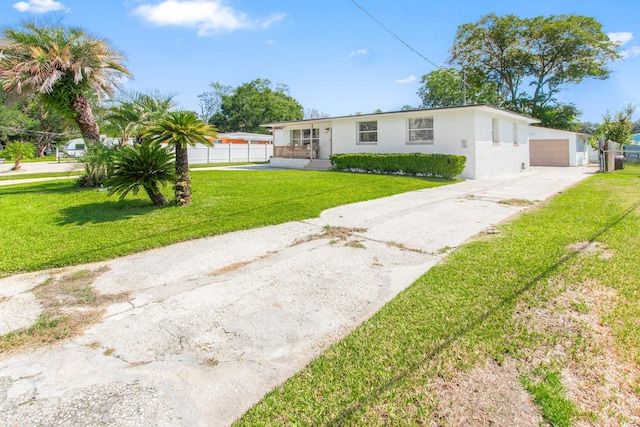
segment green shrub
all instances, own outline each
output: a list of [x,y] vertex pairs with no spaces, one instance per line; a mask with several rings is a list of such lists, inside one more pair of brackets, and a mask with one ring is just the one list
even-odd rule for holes
[[462,156],[439,154],[422,154],[418,153],[402,154],[373,154],[359,153],[357,154],[336,154],[331,156],[331,161],[337,170],[350,170],[371,173],[416,175],[442,177],[448,179],[460,174],[464,169],[466,157]]
[[82,187],[99,187],[103,185],[110,176],[113,170],[113,166],[117,152],[120,147],[114,146],[107,146],[101,143],[97,143],[89,146],[85,153],[78,160],[84,164],[84,174],[78,180],[78,184]]

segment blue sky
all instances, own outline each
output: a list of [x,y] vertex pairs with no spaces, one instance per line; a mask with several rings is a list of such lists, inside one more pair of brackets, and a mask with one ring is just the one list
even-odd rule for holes
[[[0,26],[14,26],[22,19],[39,18],[54,13],[68,26],[77,26],[108,39],[126,54],[134,79],[126,83],[125,90],[153,90],[174,94],[182,108],[199,111],[197,95],[208,90],[213,80],[233,87],[260,77],[289,86],[291,95],[306,108],[313,108],[333,116],[372,112],[378,108],[387,111],[399,110],[403,105],[419,106],[418,91],[421,76],[435,69],[433,65],[410,50],[377,24],[350,0],[268,0],[1,0],[0,5]],[[457,0],[430,2],[423,0],[356,0],[362,7],[430,61],[438,65],[445,65],[458,25],[476,21],[486,13],[513,14],[523,17],[542,15],[577,14],[595,17],[603,26],[603,31],[622,43],[620,49],[625,58],[611,65],[612,75],[608,80],[586,80],[579,85],[570,86],[558,97],[561,101],[574,103],[583,113],[581,120],[599,122],[605,111],[617,112],[630,103],[640,107],[640,3],[636,0],[583,1],[543,0],[533,2],[492,0],[479,1]]]

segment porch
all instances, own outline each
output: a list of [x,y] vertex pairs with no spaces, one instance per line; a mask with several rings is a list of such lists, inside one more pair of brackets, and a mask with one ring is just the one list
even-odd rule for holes
[[286,146],[274,146],[274,157],[280,158],[303,159],[317,159],[319,155],[319,147],[315,147],[313,148],[309,145],[288,145]]

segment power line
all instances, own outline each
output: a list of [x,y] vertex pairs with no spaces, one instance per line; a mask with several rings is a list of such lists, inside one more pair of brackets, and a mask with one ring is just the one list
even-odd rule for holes
[[436,64],[407,43],[387,27],[359,4],[354,0],[350,0],[354,5],[360,9],[375,22],[400,42],[423,59],[437,68],[441,68],[443,67]]
[[28,130],[19,128],[15,128],[3,126],[0,126],[0,129],[6,130],[16,134],[29,134],[59,136],[66,136],[75,135],[72,133],[67,132],[63,133],[49,132],[44,131]]

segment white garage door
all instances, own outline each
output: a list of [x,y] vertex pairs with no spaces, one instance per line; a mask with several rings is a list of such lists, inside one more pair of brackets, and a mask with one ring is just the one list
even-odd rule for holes
[[530,140],[530,166],[569,166],[569,141],[566,139],[551,139],[549,140]]

